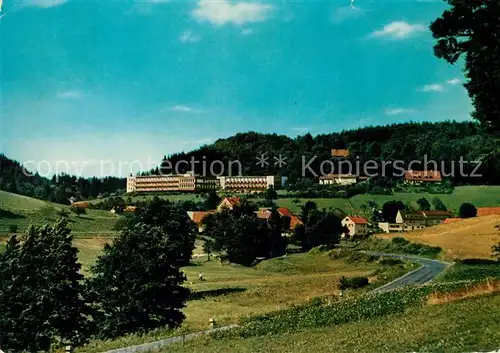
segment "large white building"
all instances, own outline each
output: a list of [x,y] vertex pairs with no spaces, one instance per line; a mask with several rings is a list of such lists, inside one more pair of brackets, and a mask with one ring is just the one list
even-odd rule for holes
[[327,174],[329,175],[320,176],[319,179],[319,184],[322,185],[347,185],[356,184],[356,183],[358,179],[356,175],[352,174]]
[[154,192],[173,191],[190,192],[216,190],[218,187],[218,180],[215,178],[198,177],[188,173],[189,174],[181,174],[136,176],[127,177],[127,193],[134,192]]
[[249,192],[258,191],[262,191],[266,190],[271,187],[277,189],[281,187],[281,183],[282,179],[278,176],[221,176],[217,178],[219,182],[219,187],[223,190],[232,191]]

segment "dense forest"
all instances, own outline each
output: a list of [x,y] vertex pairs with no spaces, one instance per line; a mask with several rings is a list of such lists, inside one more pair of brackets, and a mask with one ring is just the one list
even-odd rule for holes
[[[228,166],[230,161],[240,161],[243,175],[264,175],[268,174],[288,176],[292,183],[302,179],[312,179],[321,174],[321,162],[332,160],[331,149],[349,148],[350,156],[343,160],[350,160],[353,167],[352,172],[363,175],[363,168],[357,170],[355,166],[363,166],[367,161],[374,160],[381,166],[382,162],[399,161],[405,168],[410,161],[434,160],[438,162],[437,168],[454,184],[500,184],[500,142],[498,138],[484,132],[477,122],[463,122],[447,121],[434,123],[427,122],[394,124],[386,126],[372,126],[363,128],[313,136],[307,134],[293,138],[283,135],[258,133],[254,132],[240,133],[228,138],[221,139],[187,153],[179,153],[164,157],[163,166],[142,174],[175,173],[175,165],[181,173],[191,170],[191,164],[178,162],[195,160],[195,172],[199,174],[210,174],[210,164],[214,161],[222,161],[225,167],[225,175],[229,173]],[[35,173],[30,175],[24,171],[21,164],[0,154],[0,189],[29,196],[61,203],[68,203],[69,198],[85,199],[103,196],[124,190],[126,185],[125,179],[115,177],[95,178],[81,178],[64,174],[47,179]],[[480,168],[474,173],[483,175],[479,177],[469,176],[476,167],[476,163],[463,164],[461,174],[459,162],[461,158],[465,161],[481,161]],[[390,181],[395,179],[393,171],[387,163],[383,179]],[[268,158],[268,164],[263,167],[257,164],[257,157],[265,153]],[[347,172],[345,163],[341,167],[335,160],[333,172]],[[281,154],[285,162],[281,167],[274,163]],[[237,165],[233,164],[230,172],[236,175],[239,171]],[[413,164],[413,170],[424,169],[424,165]],[[221,169],[219,164],[214,164],[213,172],[218,173]],[[309,165],[304,176],[302,171],[305,164]],[[326,166],[322,171],[330,171],[330,166]],[[426,169],[435,169],[430,164]]]
[[[172,172],[177,164],[180,173],[191,170],[191,165],[178,162],[196,160],[195,171],[199,174],[209,174],[211,161],[219,160],[224,163],[226,175],[231,161],[241,161],[243,175],[264,175],[268,174],[288,176],[290,181],[294,182],[303,177],[310,178],[321,174],[321,163],[332,159],[330,150],[348,148],[350,152],[348,159],[353,167],[353,173],[364,175],[363,165],[373,159],[380,167],[383,161],[400,161],[398,166],[407,168],[410,161],[434,160],[438,163],[437,168],[455,184],[500,184],[500,141],[482,130],[477,122],[464,122],[448,121],[443,122],[404,123],[381,126],[373,126],[314,136],[307,134],[293,138],[283,135],[249,132],[218,140],[210,145],[206,145],[188,153],[179,153],[164,157],[162,166],[149,172],[153,174]],[[263,167],[257,164],[257,157],[266,153],[269,164]],[[334,172],[348,172],[346,164],[341,165],[335,160]],[[385,165],[385,179],[394,179],[389,163]],[[481,160],[479,168],[474,174],[482,174],[482,178],[470,176],[478,164],[471,162]],[[286,165],[279,166],[274,163],[280,155],[285,158]],[[425,165],[412,164],[414,170],[425,170]],[[230,171],[234,174],[238,172],[237,166],[234,162]],[[463,164],[461,174],[459,161],[462,159],[471,163]],[[214,172],[219,172],[221,168],[218,164],[214,164]],[[329,165],[325,165],[322,171],[329,171]],[[435,169],[435,166],[429,164],[426,169]],[[309,168],[302,167],[309,164]],[[371,168],[370,173],[375,174]]]
[[69,198],[73,197],[77,200],[99,197],[99,195],[104,196],[125,189],[126,183],[124,178],[111,177],[99,178],[81,178],[64,174],[54,176],[50,179],[41,176],[37,173],[30,171],[24,170],[21,164],[8,158],[0,153],[0,190],[2,190],[27,196],[64,204],[70,204]]

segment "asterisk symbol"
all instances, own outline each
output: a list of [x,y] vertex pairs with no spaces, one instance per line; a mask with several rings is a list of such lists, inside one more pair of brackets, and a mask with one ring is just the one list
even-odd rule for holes
[[275,160],[274,165],[276,165],[281,168],[287,164],[286,161],[287,158],[286,157],[279,154],[279,156],[278,157],[274,157]]
[[256,165],[261,166],[259,167],[264,167],[268,165],[269,165],[268,159],[270,158],[267,156],[267,152],[266,152],[262,154],[261,155],[256,157],[257,161]]

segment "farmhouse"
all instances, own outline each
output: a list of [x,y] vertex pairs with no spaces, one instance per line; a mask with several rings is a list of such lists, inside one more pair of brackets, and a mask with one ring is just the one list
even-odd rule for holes
[[417,229],[435,225],[442,223],[447,218],[451,217],[451,212],[445,211],[424,211],[420,210],[412,211],[403,211],[399,210],[396,216],[396,224],[406,224],[407,227],[411,227],[413,229]]
[[347,232],[343,233],[342,237],[358,235],[368,235],[368,223],[369,223],[367,219],[363,217],[353,215],[355,216],[346,216],[341,222],[343,226],[347,228]]
[[440,171],[421,171],[409,170],[404,172],[404,182],[408,184],[434,183],[438,183],[442,181],[442,177]]
[[216,211],[188,211],[187,213],[190,218],[198,227],[198,233],[202,233],[204,229],[203,223],[203,219],[207,216],[214,213]]
[[[301,220],[297,217],[293,215],[289,209],[285,207],[280,207],[276,209],[276,210],[282,219],[282,229],[285,231],[293,231],[297,225],[303,224]],[[260,208],[256,213],[257,218],[263,220],[268,221],[271,216],[272,210],[268,208]]]
[[233,210],[233,208],[241,202],[241,198],[237,197],[225,197],[219,204],[217,207],[216,211],[219,212],[225,209],[232,210]]

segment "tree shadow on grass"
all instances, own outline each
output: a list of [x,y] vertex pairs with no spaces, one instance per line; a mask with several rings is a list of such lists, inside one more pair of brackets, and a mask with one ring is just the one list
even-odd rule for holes
[[213,297],[223,296],[235,293],[240,293],[246,291],[246,288],[236,287],[232,287],[234,288],[221,288],[212,290],[208,290],[191,292],[189,298],[189,300],[198,300]]
[[21,219],[26,218],[26,216],[14,213],[8,210],[6,210],[0,209],[0,218],[11,219]]

